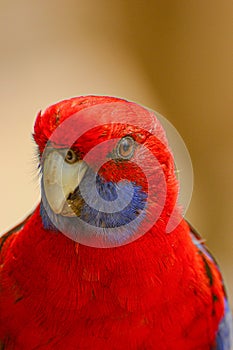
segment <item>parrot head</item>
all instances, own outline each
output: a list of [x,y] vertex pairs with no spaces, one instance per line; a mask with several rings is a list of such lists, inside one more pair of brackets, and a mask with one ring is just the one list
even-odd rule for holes
[[60,102],[39,113],[36,120],[33,135],[38,147],[41,173],[41,215],[44,228],[49,230],[60,231],[79,243],[97,247],[110,247],[122,245],[134,241],[145,233],[155,224],[165,225],[176,203],[178,188],[174,167],[173,157],[169,148],[164,130],[155,115],[150,111],[132,102],[112,97],[92,96],[74,98]]

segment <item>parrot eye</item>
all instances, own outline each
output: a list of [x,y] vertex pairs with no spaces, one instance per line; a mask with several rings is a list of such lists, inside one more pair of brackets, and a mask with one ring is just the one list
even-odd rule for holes
[[71,164],[75,163],[78,159],[77,154],[71,149],[69,149],[66,154],[65,159],[65,161],[70,164]]
[[133,138],[129,136],[125,136],[127,137],[123,137],[119,142],[117,146],[116,152],[118,157],[122,158],[123,159],[129,159],[133,156],[135,148],[135,143]]

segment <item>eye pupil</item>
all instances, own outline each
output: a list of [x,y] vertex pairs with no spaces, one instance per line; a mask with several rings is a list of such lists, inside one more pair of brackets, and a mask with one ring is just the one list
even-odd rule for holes
[[67,159],[70,159],[68,160],[72,159],[72,155],[71,151],[68,151],[67,155]]
[[135,145],[133,137],[127,136],[126,137],[122,138],[119,143],[117,149],[117,153],[120,158],[125,159],[129,159],[133,156]]
[[124,141],[122,145],[123,151],[126,152],[129,150],[130,146],[129,142],[125,140]]
[[68,152],[66,154],[65,160],[66,162],[71,164],[77,161],[77,157],[76,153],[72,150],[68,150]]

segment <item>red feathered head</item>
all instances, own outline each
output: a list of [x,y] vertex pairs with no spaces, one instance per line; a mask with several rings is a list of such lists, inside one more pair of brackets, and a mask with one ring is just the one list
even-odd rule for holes
[[160,219],[165,225],[174,208],[176,202],[178,189],[174,168],[173,158],[167,143],[165,133],[154,113],[134,103],[113,97],[87,96],[74,98],[57,103],[38,115],[35,123],[34,138],[39,148],[42,171],[42,218],[46,211],[47,219],[43,222],[49,228],[56,226],[60,230],[80,241],[80,237],[77,232],[81,232],[81,238],[91,236],[89,243],[84,238],[84,243],[96,246],[108,246],[125,244],[141,236],[141,227],[145,232]]

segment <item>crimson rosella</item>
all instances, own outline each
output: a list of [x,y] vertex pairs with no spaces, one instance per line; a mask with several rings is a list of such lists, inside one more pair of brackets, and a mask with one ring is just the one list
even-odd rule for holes
[[[33,135],[38,147],[39,165],[41,180],[41,201],[37,208],[20,224],[3,236],[0,241],[0,349],[9,350],[55,349],[122,350],[139,349],[152,350],[230,350],[232,334],[231,314],[219,268],[200,237],[180,213],[180,208],[177,204],[178,184],[173,157],[166,138],[165,132],[153,112],[132,102],[112,97],[87,96],[69,99],[53,105],[37,116]],[[171,216],[174,223],[172,230],[166,231]]]

